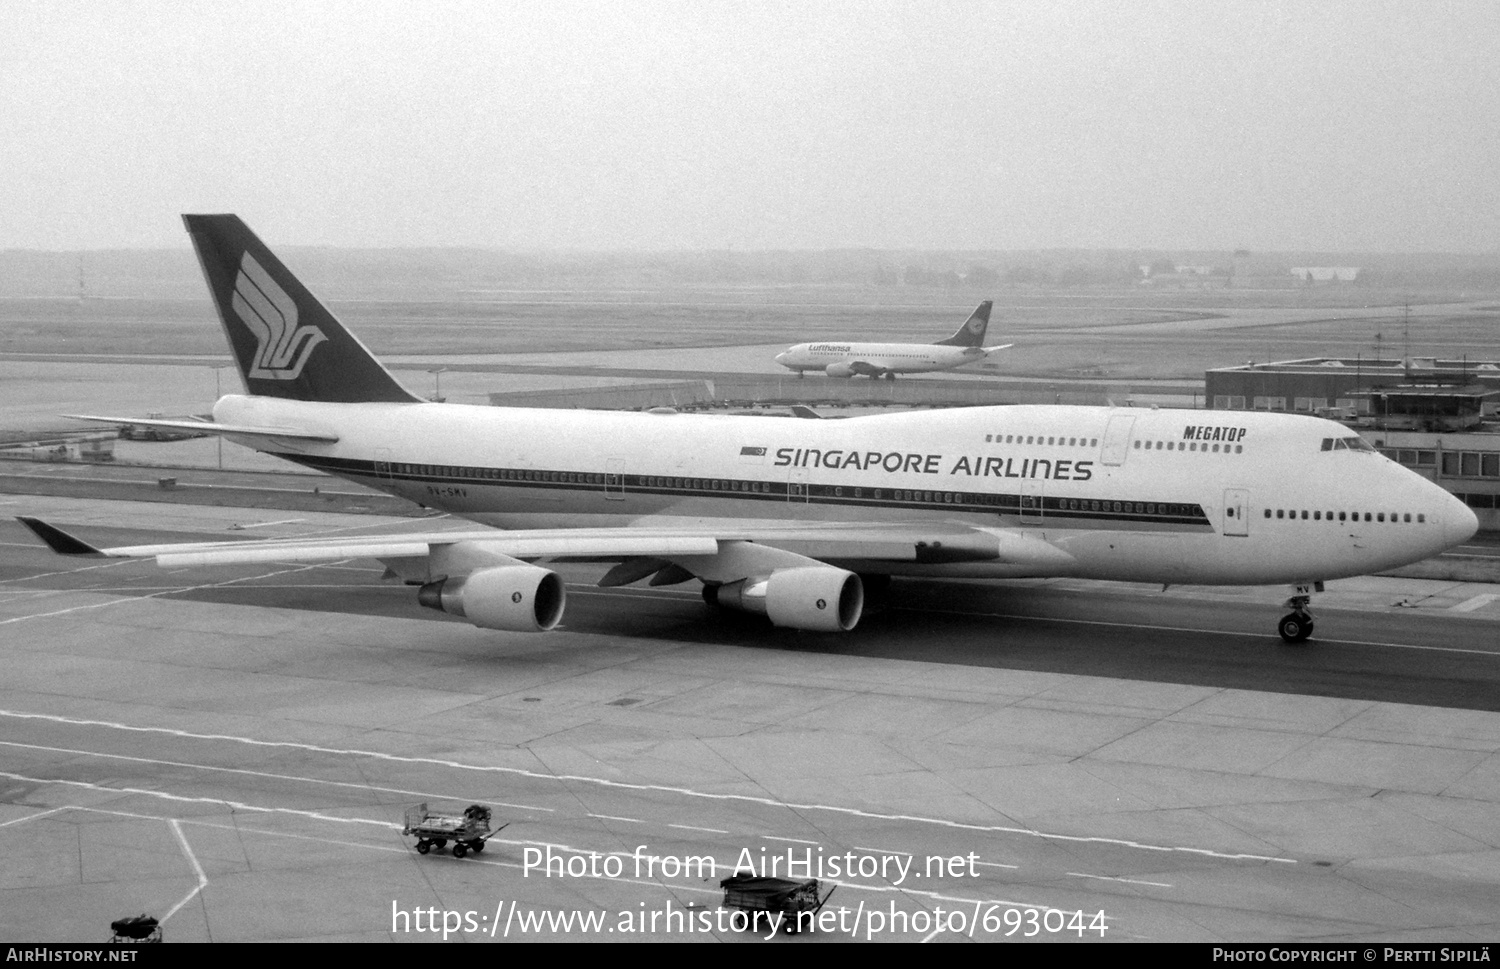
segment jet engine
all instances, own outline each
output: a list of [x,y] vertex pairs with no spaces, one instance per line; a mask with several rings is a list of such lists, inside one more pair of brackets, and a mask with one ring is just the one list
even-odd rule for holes
[[467,575],[452,576],[421,586],[417,600],[423,606],[464,618],[480,628],[524,632],[548,631],[561,621],[566,601],[565,585],[556,573],[533,565],[519,564],[480,569]]
[[864,595],[861,581],[857,574],[827,566],[809,566],[778,570],[767,576],[750,578],[705,588],[705,599],[718,605],[766,615],[774,625],[815,631],[838,632],[852,630],[862,614]]
[[830,377],[847,378],[852,378],[855,374],[853,364],[845,362],[829,364],[825,369],[826,375]]

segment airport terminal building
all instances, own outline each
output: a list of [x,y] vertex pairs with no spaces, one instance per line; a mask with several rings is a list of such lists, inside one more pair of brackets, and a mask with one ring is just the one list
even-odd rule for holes
[[1419,358],[1404,360],[1310,358],[1214,369],[1205,374],[1205,397],[1212,410],[1269,410],[1323,416],[1345,422],[1384,454],[1452,492],[1474,510],[1484,531],[1500,530],[1500,362]]

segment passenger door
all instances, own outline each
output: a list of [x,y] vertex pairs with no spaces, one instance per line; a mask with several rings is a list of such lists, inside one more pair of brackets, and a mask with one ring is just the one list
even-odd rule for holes
[[1224,493],[1224,503],[1221,533],[1225,536],[1248,537],[1249,513],[1250,506],[1248,489],[1227,489]]
[[607,500],[624,500],[624,460],[619,458],[608,458],[606,463],[605,482],[605,495]]
[[1102,447],[1101,464],[1108,466],[1118,466],[1123,464],[1126,458],[1131,433],[1136,415],[1116,415],[1109,419]]

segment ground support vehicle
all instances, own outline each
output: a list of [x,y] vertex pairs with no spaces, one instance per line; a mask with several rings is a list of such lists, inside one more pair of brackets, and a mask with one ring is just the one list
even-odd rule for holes
[[428,803],[424,802],[406,810],[403,835],[416,837],[416,851],[425,855],[434,849],[443,850],[451,840],[455,857],[462,858],[471,851],[477,854],[484,850],[486,840],[508,825],[492,830],[490,824],[492,815],[490,809],[482,805],[474,804],[466,808],[461,815],[448,815],[429,812]]
[[111,923],[112,935],[110,942],[122,944],[161,943],[162,933],[158,919],[142,914],[137,916],[116,920]]
[[798,932],[805,922],[798,917],[809,912],[805,924],[811,926],[811,919],[824,905],[835,889],[831,889],[820,898],[820,885],[817,879],[798,880],[744,875],[734,875],[720,881],[720,886],[724,891],[723,905],[727,908],[740,910],[749,913],[780,913],[785,919],[783,932],[792,933]]

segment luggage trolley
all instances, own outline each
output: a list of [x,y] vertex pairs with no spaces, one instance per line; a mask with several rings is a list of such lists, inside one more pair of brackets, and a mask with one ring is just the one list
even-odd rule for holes
[[471,851],[477,854],[484,850],[486,840],[508,825],[492,830],[490,826],[492,816],[490,808],[477,804],[468,806],[460,816],[436,814],[429,811],[427,802],[405,810],[405,823],[401,834],[416,837],[416,850],[425,856],[433,849],[443,850],[450,841],[454,842],[452,852],[455,857],[461,858]]

